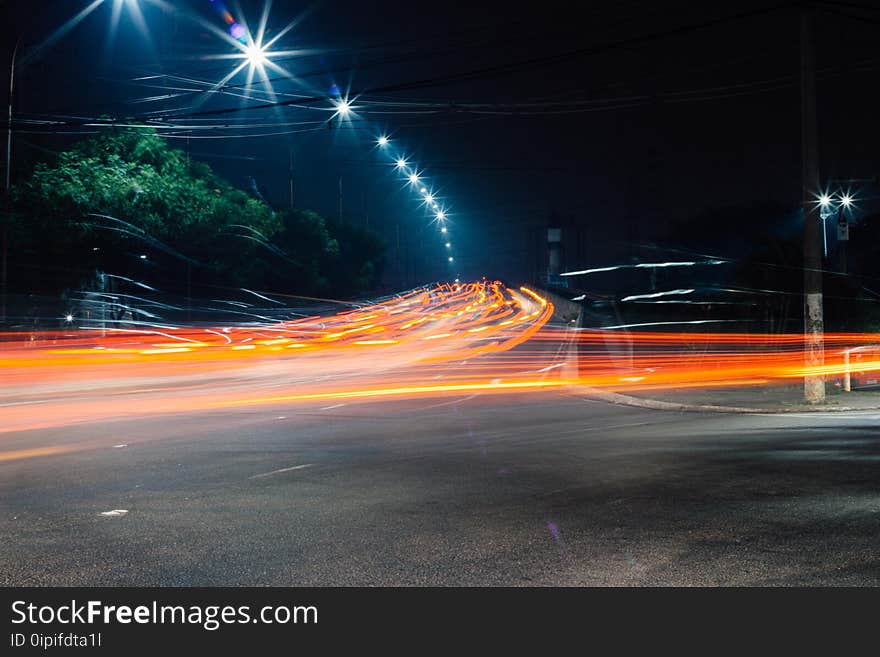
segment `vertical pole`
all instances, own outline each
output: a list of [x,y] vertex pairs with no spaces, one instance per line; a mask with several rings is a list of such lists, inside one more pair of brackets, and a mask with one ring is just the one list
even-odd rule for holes
[[366,194],[364,189],[362,189],[362,212],[364,219],[365,228],[368,229],[369,227],[369,218],[367,209],[366,198]]
[[850,361],[850,353],[848,349],[844,351],[844,377],[843,388],[845,392],[851,392],[851,384]]
[[814,70],[812,46],[813,13],[810,8],[801,9],[801,41],[802,169],[804,233],[803,248],[804,288],[804,360],[808,372],[804,378],[804,400],[810,404],[822,403],[825,399],[825,384],[823,375],[810,373],[812,368],[821,367],[824,363],[824,332],[821,246],[819,232],[820,228],[814,195],[819,188],[819,171],[817,147],[817,125]]
[[187,316],[187,322],[191,322],[192,293],[191,278],[191,262],[187,259],[187,269],[186,273],[187,279],[187,300],[186,304]]
[[395,225],[396,247],[397,273],[401,284],[401,288],[405,288],[405,281],[403,280],[401,252],[400,231],[400,224],[398,220]]
[[338,179],[338,216],[341,225],[343,218],[343,182],[341,174],[339,174]]
[[9,75],[9,82],[7,128],[6,161],[4,184],[4,213],[2,232],[2,262],[0,275],[2,286],[2,299],[0,299],[0,321],[5,323],[7,312],[8,264],[8,232],[11,219],[11,176],[12,144],[13,134],[12,130],[13,108],[14,76],[16,58],[20,43],[19,37],[12,54]]
[[291,146],[289,149],[289,206],[292,211],[295,207],[295,194],[294,171],[294,158],[293,149]]

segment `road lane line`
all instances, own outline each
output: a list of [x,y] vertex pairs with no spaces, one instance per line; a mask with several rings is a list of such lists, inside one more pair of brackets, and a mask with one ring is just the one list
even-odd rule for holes
[[247,479],[254,479],[266,477],[276,474],[303,469],[306,468],[311,467],[316,464],[303,464],[275,470],[269,472],[253,475]]

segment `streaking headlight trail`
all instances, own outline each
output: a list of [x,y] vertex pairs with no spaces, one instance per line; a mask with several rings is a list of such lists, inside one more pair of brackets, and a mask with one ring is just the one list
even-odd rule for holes
[[[157,324],[126,328],[67,328],[53,332],[5,333],[0,344],[1,415],[0,433],[132,417],[326,401],[375,401],[451,395],[552,391],[581,386],[616,391],[791,383],[809,373],[829,377],[839,376],[851,365],[858,372],[880,370],[880,351],[870,351],[880,340],[878,334],[827,334],[825,365],[810,369],[803,364],[803,335],[745,333],[673,332],[581,329],[552,322],[554,305],[533,289],[511,289],[498,282],[480,282],[421,288],[342,312],[258,324],[173,327]],[[849,366],[846,354],[858,350]]]

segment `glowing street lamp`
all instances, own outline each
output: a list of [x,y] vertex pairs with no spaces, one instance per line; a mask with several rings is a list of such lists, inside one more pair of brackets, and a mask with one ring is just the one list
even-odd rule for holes
[[444,225],[441,229],[441,233],[447,233],[447,227],[445,226]]
[[417,173],[413,172],[408,177],[410,183],[413,184],[417,184],[419,181],[419,177]]
[[450,257],[449,255],[448,260],[450,263],[454,261],[454,259],[451,255]]
[[262,68],[269,60],[267,54],[262,46],[256,43],[251,43],[245,47],[244,54],[246,59],[252,68]]
[[406,159],[405,159],[401,157],[397,159],[395,164],[398,169],[402,169],[406,167],[407,163]]
[[348,99],[342,99],[333,101],[336,108],[336,114],[342,118],[348,118],[351,112],[351,105]]
[[451,244],[450,242],[446,242],[445,245],[446,249],[451,248]]
[[446,216],[445,212],[442,210],[438,210],[436,213],[436,218],[441,221],[445,220]]
[[377,139],[377,142],[378,146],[383,147],[387,146],[389,142],[388,136],[382,135]]

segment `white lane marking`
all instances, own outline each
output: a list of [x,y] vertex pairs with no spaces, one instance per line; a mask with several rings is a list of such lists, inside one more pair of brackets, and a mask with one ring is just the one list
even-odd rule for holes
[[247,479],[253,479],[267,477],[276,474],[312,467],[315,464],[302,464],[272,471],[251,476]]
[[345,403],[341,403],[329,406],[320,408],[319,410],[329,410],[345,406],[347,404]]
[[116,444],[118,445],[114,445],[113,448],[124,448],[128,446],[127,444]]
[[417,410],[423,410],[456,404],[473,399],[480,395],[476,393],[462,398],[461,398],[443,402],[421,407]]
[[101,512],[99,515],[107,517],[117,517],[126,515],[129,511],[125,509],[115,509],[109,511]]

